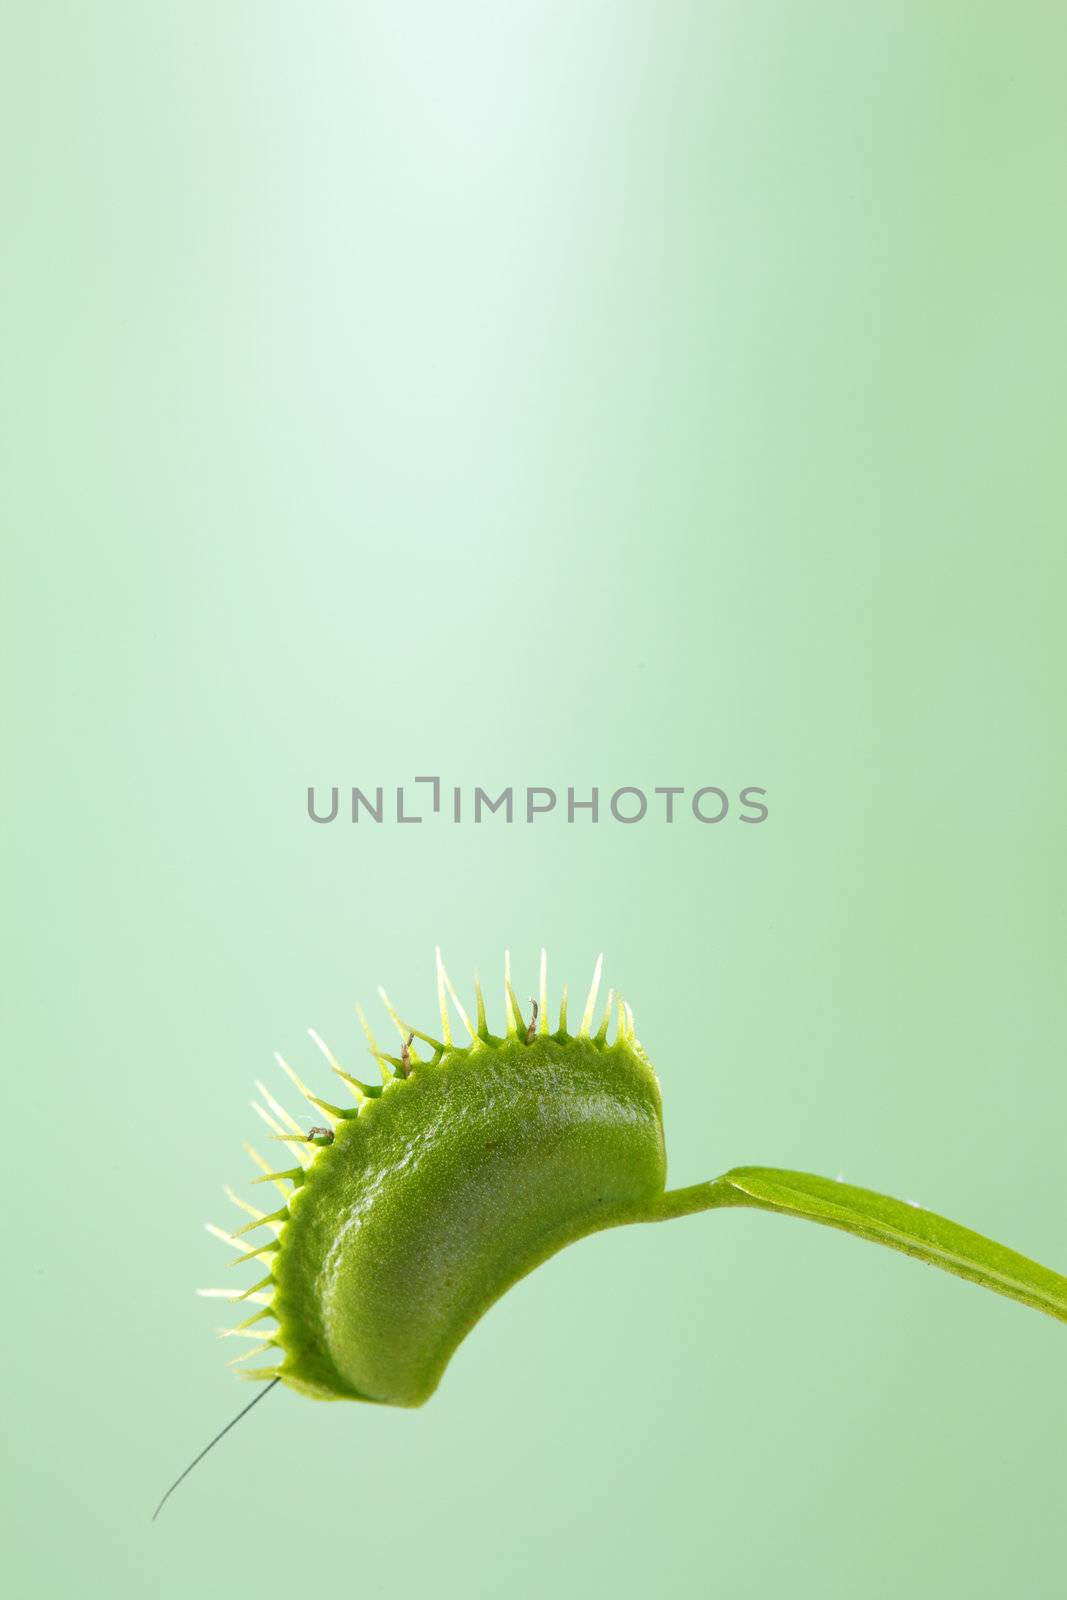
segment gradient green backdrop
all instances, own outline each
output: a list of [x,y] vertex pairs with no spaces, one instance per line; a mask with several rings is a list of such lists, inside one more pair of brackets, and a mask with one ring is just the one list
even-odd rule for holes
[[[1062,1268],[1067,1260],[1064,1035],[1064,212],[1066,15],[1061,4],[836,3],[160,4],[11,2],[3,14],[3,511],[15,547],[8,577],[10,946],[6,962],[3,1576],[18,1597],[337,1594],[427,1597],[1062,1595],[1067,1342],[1055,1322],[847,1238],[760,1215],[721,1214],[586,1241],[519,1286],[472,1334],[424,1412],[317,1405],[279,1390],[204,1465],[154,1527],[147,1517],[164,1484],[245,1399],[193,1286],[220,1280],[225,1253],[200,1228],[245,1174],[251,1084],[279,1047],[326,1085],[303,1029],[313,1023],[352,1064],[362,1060],[351,1004],[384,980],[402,1006],[432,1018],[432,945],[440,940],[457,979],[512,948],[523,994],[546,943],[554,976],[581,986],[602,947],[663,1080],[673,1181],[692,1182],[743,1161],[802,1166],[916,1198]],[[432,771],[461,784],[764,784],[773,810],[766,826],[312,827],[303,814],[307,784],[390,784]]]

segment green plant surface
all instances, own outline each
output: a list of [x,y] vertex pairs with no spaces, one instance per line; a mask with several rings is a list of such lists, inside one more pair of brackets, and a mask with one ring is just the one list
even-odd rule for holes
[[665,1167],[658,1087],[652,1074],[627,1043],[515,1036],[448,1051],[395,1079],[386,1094],[370,1100],[357,1115],[344,1116],[289,1201],[289,1216],[273,1270],[277,1344],[286,1352],[279,1374],[291,1385],[319,1398],[371,1399],[397,1405],[420,1405],[432,1394],[453,1351],[484,1311],[513,1283],[562,1247],[632,1214],[662,1193]]
[[1067,1278],[988,1238],[910,1202],[902,1201],[836,1180],[800,1172],[758,1167],[739,1167],[710,1182],[666,1192],[655,1204],[648,1220],[663,1220],[720,1207],[748,1207],[820,1223],[900,1251],[1067,1322]]
[[[203,1291],[254,1304],[251,1312],[229,1333],[258,1341],[235,1365],[265,1353],[278,1354],[274,1364],[244,1369],[248,1378],[280,1381],[311,1397],[419,1407],[433,1394],[455,1349],[488,1308],[512,1285],[566,1245],[602,1229],[729,1207],[749,1207],[821,1223],[904,1253],[1067,1321],[1067,1279],[1005,1247],[914,1204],[823,1177],[759,1167],[739,1167],[712,1181],[667,1192],[660,1084],[637,1038],[631,1009],[611,993],[594,1033],[601,972],[599,959],[577,1033],[568,1032],[566,989],[556,1030],[549,1032],[546,960],[542,952],[540,991],[526,1022],[505,964],[506,1034],[491,1033],[479,982],[475,1023],[471,1023],[437,955],[441,1038],[409,1026],[384,999],[401,1039],[400,1055],[384,1054],[360,1012],[383,1083],[369,1086],[346,1071],[312,1034],[356,1104],[344,1109],[313,1094],[284,1060],[281,1064],[316,1114],[329,1122],[305,1131],[261,1084],[260,1115],[299,1164],[275,1172],[253,1151],[264,1172],[256,1182],[275,1182],[286,1202],[269,1215],[232,1196],[254,1219],[233,1234],[211,1229],[239,1251],[233,1263],[267,1264],[270,1273],[243,1291]],[[463,1044],[451,1036],[450,1000],[469,1038]],[[248,1248],[245,1236],[265,1228],[271,1237]]]

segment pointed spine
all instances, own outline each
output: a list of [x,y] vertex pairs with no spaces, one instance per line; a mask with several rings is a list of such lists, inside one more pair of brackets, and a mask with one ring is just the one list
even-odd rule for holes
[[283,1222],[288,1219],[288,1206],[268,1215],[239,1196],[235,1192],[229,1185],[224,1185],[224,1191],[231,1202],[255,1220],[234,1233],[233,1237],[241,1237],[244,1232],[249,1231],[256,1226],[263,1225],[269,1226],[276,1236],[280,1235]]
[[275,1183],[282,1195],[288,1197],[290,1191],[286,1189],[280,1179],[282,1175],[273,1175],[269,1164],[250,1143],[245,1142],[243,1148],[260,1170],[263,1177],[251,1181],[256,1182],[266,1181],[268,1178]]
[[276,1138],[287,1143],[301,1165],[306,1169],[311,1165],[312,1157],[300,1147],[304,1141],[302,1133],[298,1131],[295,1135],[288,1131],[257,1102],[253,1100],[250,1104]]
[[260,1220],[264,1219],[265,1213],[238,1195],[229,1184],[223,1185],[223,1191],[233,1204],[250,1216]]
[[274,1239],[255,1249],[243,1252],[233,1258],[227,1263],[227,1267],[232,1267],[270,1256],[278,1252],[282,1246],[280,1240]]
[[289,1212],[287,1206],[269,1215],[261,1215],[235,1231],[232,1236],[236,1239],[241,1239],[260,1227],[266,1226],[270,1227],[276,1238],[280,1238],[281,1227],[289,1218]]
[[605,1044],[612,1014],[615,994],[613,990],[609,990],[602,1020],[595,1037],[595,1043]]
[[307,1031],[309,1036],[323,1055],[333,1072],[346,1084],[359,1108],[366,1104],[369,1098],[367,1086],[343,1069],[332,1052],[315,1029],[309,1027]]
[[438,949],[437,954],[439,969],[449,996],[470,1038],[472,1051],[476,1051],[481,1048],[482,1041],[466,1010],[460,1000],[443,963]]
[[539,1033],[546,1036],[549,1030],[548,1017],[547,957],[546,949],[542,947],[540,957],[539,986]]
[[488,1042],[489,1036],[484,995],[479,974],[477,969],[474,974],[474,981],[476,1000],[477,1029],[479,1036],[483,1042]]
[[597,959],[579,1031],[579,1037],[588,1037],[589,1035],[601,979],[603,956],[599,955]]
[[272,1339],[268,1339],[239,1356],[227,1364],[232,1368],[269,1350],[277,1348],[277,1342]]
[[275,1053],[275,1060],[290,1079],[298,1090],[311,1105],[322,1110],[334,1126],[340,1118],[340,1113],[338,1108],[330,1106],[316,1097],[307,1087],[288,1063],[280,1054]]
[[510,951],[505,951],[504,965],[505,969],[505,1007],[507,1023],[506,1031],[508,1038],[518,1036],[524,1038],[526,1033],[526,1025],[512,983]]
[[453,1042],[448,1012],[446,988],[446,977],[439,947],[436,947],[436,978],[439,1009],[443,1036],[446,1046],[451,1047]]
[[214,1237],[231,1248],[240,1248],[234,1235],[212,1223],[209,1222],[205,1224],[205,1229]]
[[262,1292],[269,1287],[273,1292],[274,1284],[273,1276],[269,1274],[235,1297],[237,1301],[247,1300],[259,1302],[263,1297]]
[[268,1308],[272,1303],[272,1296],[256,1291],[254,1285],[252,1290],[243,1292],[233,1288],[200,1288],[196,1290],[197,1296],[205,1298],[222,1299],[235,1304],[240,1300],[247,1300]]
[[273,1115],[279,1119],[284,1125],[294,1133],[299,1134],[303,1131],[300,1125],[277,1100],[261,1080],[256,1080],[255,1086]]
[[[445,1044],[436,1038],[404,1021],[399,1015],[383,987],[379,986],[378,991],[381,1000],[398,1031],[402,1040],[406,1040],[409,1034],[429,1045],[436,1054],[444,1054]],[[412,1052],[412,1060],[416,1059]]]
[[271,1305],[267,1304],[239,1323],[231,1327],[217,1330],[219,1337],[247,1336],[260,1337],[259,1333],[252,1332],[256,1325],[266,1319],[278,1320]]
[[391,1082],[395,1074],[387,1058],[378,1045],[369,1021],[361,1004],[357,1004],[356,1009],[358,1018],[368,1043],[371,1053],[377,1061],[384,1086]]

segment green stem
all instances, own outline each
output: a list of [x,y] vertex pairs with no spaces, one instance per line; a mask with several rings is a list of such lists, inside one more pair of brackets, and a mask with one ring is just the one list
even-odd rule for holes
[[922,1208],[840,1182],[800,1172],[741,1166],[714,1180],[664,1193],[641,1220],[659,1221],[719,1207],[746,1206],[821,1223],[903,1252],[1039,1310],[1067,1322],[1067,1278],[985,1237]]

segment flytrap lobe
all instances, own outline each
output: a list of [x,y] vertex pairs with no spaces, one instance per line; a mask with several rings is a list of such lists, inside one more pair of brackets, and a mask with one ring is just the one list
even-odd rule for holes
[[660,1086],[636,1036],[632,1010],[611,990],[600,1006],[601,963],[598,959],[578,1026],[570,1032],[566,988],[552,1026],[544,953],[536,996],[520,1004],[505,956],[503,1033],[491,1032],[483,988],[475,978],[473,1019],[437,955],[438,1032],[434,1033],[403,1020],[383,989],[381,999],[399,1041],[395,1055],[382,1049],[362,1008],[356,1009],[381,1081],[366,1083],[345,1068],[312,1029],[309,1034],[346,1092],[347,1106],[316,1095],[281,1056],[277,1063],[308,1106],[308,1120],[299,1123],[261,1082],[253,1107],[286,1157],[274,1164],[249,1145],[259,1184],[274,1184],[283,1202],[269,1211],[225,1191],[249,1218],[230,1232],[211,1224],[208,1229],[232,1250],[230,1265],[253,1268],[250,1287],[203,1292],[234,1301],[245,1314],[223,1334],[250,1343],[232,1363],[243,1377],[282,1381],[313,1397],[418,1406],[432,1394],[455,1347],[483,1313],[510,1285],[565,1244],[601,1228],[641,1218],[665,1186]]
[[273,1185],[280,1200],[259,1208],[227,1188],[226,1193],[247,1219],[232,1231],[208,1225],[251,1281],[199,1292],[234,1303],[238,1319],[221,1333],[243,1345],[234,1369],[246,1378],[283,1384],[314,1398],[416,1407],[432,1396],[454,1350],[488,1308],[515,1282],[569,1243],[610,1226],[664,1221],[698,1211],[743,1206],[814,1221],[883,1244],[1067,1322],[1067,1277],[921,1207],[811,1174],[761,1167],[738,1167],[711,1181],[667,1191],[660,1085],[638,1038],[630,1005],[610,990],[600,1010],[601,965],[598,958],[577,1029],[571,1033],[566,987],[552,1027],[544,951],[537,994],[521,1006],[505,955],[502,1034],[491,1032],[481,983],[475,978],[473,1020],[437,954],[438,1033],[402,1019],[383,990],[381,1000],[399,1039],[395,1054],[382,1050],[362,1009],[356,1008],[380,1081],[366,1082],[345,1068],[313,1030],[309,1034],[342,1089],[345,1106],[316,1095],[280,1055],[278,1065],[307,1107],[300,1121],[261,1083],[253,1105],[281,1159],[272,1162],[248,1145],[259,1185]]

